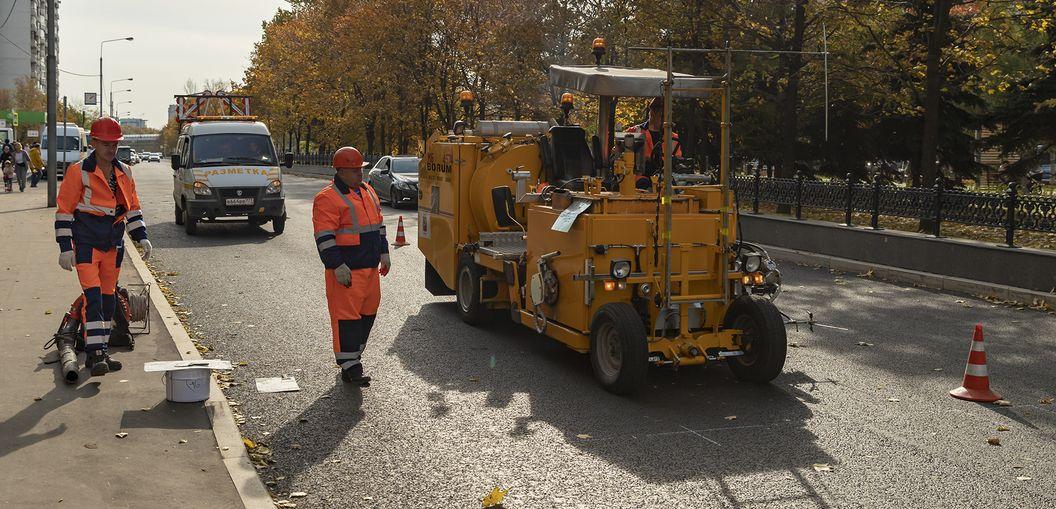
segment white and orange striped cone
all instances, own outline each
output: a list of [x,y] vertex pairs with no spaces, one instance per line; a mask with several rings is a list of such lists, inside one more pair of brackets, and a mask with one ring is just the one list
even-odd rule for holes
[[990,390],[990,386],[986,355],[983,339],[983,329],[981,324],[976,324],[975,329],[962,386],[949,392],[951,396],[964,400],[978,402],[993,402],[998,400],[1002,397]]
[[402,214],[399,218],[395,242],[392,245],[396,248],[411,245],[407,242],[406,238]]

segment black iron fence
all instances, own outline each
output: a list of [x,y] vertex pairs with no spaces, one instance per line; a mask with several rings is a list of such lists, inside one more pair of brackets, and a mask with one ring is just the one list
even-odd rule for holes
[[917,219],[929,227],[931,235],[940,236],[942,224],[948,222],[1005,229],[1005,243],[1013,248],[1016,230],[1025,230],[1056,233],[1056,197],[1020,193],[1016,183],[1010,183],[1004,192],[974,192],[945,188],[940,178],[932,188],[906,188],[882,184],[877,178],[872,182],[856,182],[850,173],[844,180],[823,181],[804,179],[798,172],[795,178],[763,178],[757,172],[753,175],[734,176],[733,185],[742,209],[749,205],[754,213],[758,213],[760,202],[787,206],[797,219],[802,219],[803,207],[843,211],[845,224],[852,225],[854,212],[871,214],[870,226],[878,230],[880,215]]
[[[333,153],[317,154],[310,154],[302,153],[300,154],[294,154],[294,163],[304,165],[317,165],[328,166],[332,164]],[[382,156],[365,154],[364,159],[367,163],[372,163],[378,160]]]

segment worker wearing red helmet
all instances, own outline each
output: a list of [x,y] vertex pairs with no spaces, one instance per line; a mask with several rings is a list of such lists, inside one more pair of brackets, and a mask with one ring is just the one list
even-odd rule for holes
[[124,232],[143,248],[144,258],[149,258],[152,251],[134,182],[127,167],[116,159],[118,143],[123,137],[120,125],[113,118],[102,118],[93,122],[90,132],[93,151],[88,157],[68,168],[59,191],[55,219],[56,240],[60,247],[59,266],[66,270],[76,270],[85,299],[83,322],[86,357],[85,365],[94,377],[121,369],[121,363],[109,357],[107,347],[116,302],[114,294],[124,252]]
[[390,267],[388,247],[379,198],[373,188],[363,180],[363,169],[366,165],[360,152],[352,147],[343,147],[334,154],[333,164],[336,174],[333,181],[314,197],[313,220],[315,239],[320,257],[325,267],[325,288],[331,320],[333,347],[337,363],[341,369],[342,380],[362,386],[369,386],[370,377],[364,375],[361,358],[380,304],[380,275],[386,275]]

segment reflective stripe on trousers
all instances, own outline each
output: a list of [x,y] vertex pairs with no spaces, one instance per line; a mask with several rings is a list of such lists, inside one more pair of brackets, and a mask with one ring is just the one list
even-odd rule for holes
[[337,363],[343,367],[351,367],[359,363],[380,305],[380,280],[377,268],[352,269],[350,286],[346,287],[338,283],[333,270],[325,270],[326,296],[331,320],[333,349]]
[[85,350],[105,349],[110,336],[111,322],[116,307],[115,292],[120,270],[120,258],[123,254],[123,248],[116,248],[105,251],[83,247],[75,249],[77,259],[76,270],[85,298],[81,320],[84,325]]

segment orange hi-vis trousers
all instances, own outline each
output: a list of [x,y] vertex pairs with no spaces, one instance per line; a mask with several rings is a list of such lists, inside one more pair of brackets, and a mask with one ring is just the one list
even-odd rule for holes
[[378,268],[352,269],[350,287],[339,284],[333,270],[325,270],[325,287],[332,328],[333,346],[337,364],[343,369],[353,368],[361,365],[361,357],[380,305],[380,281]]
[[87,246],[75,246],[76,270],[85,299],[85,304],[82,319],[86,351],[105,350],[109,339],[112,320],[116,304],[115,293],[124,251],[123,247],[117,247],[104,251]]

